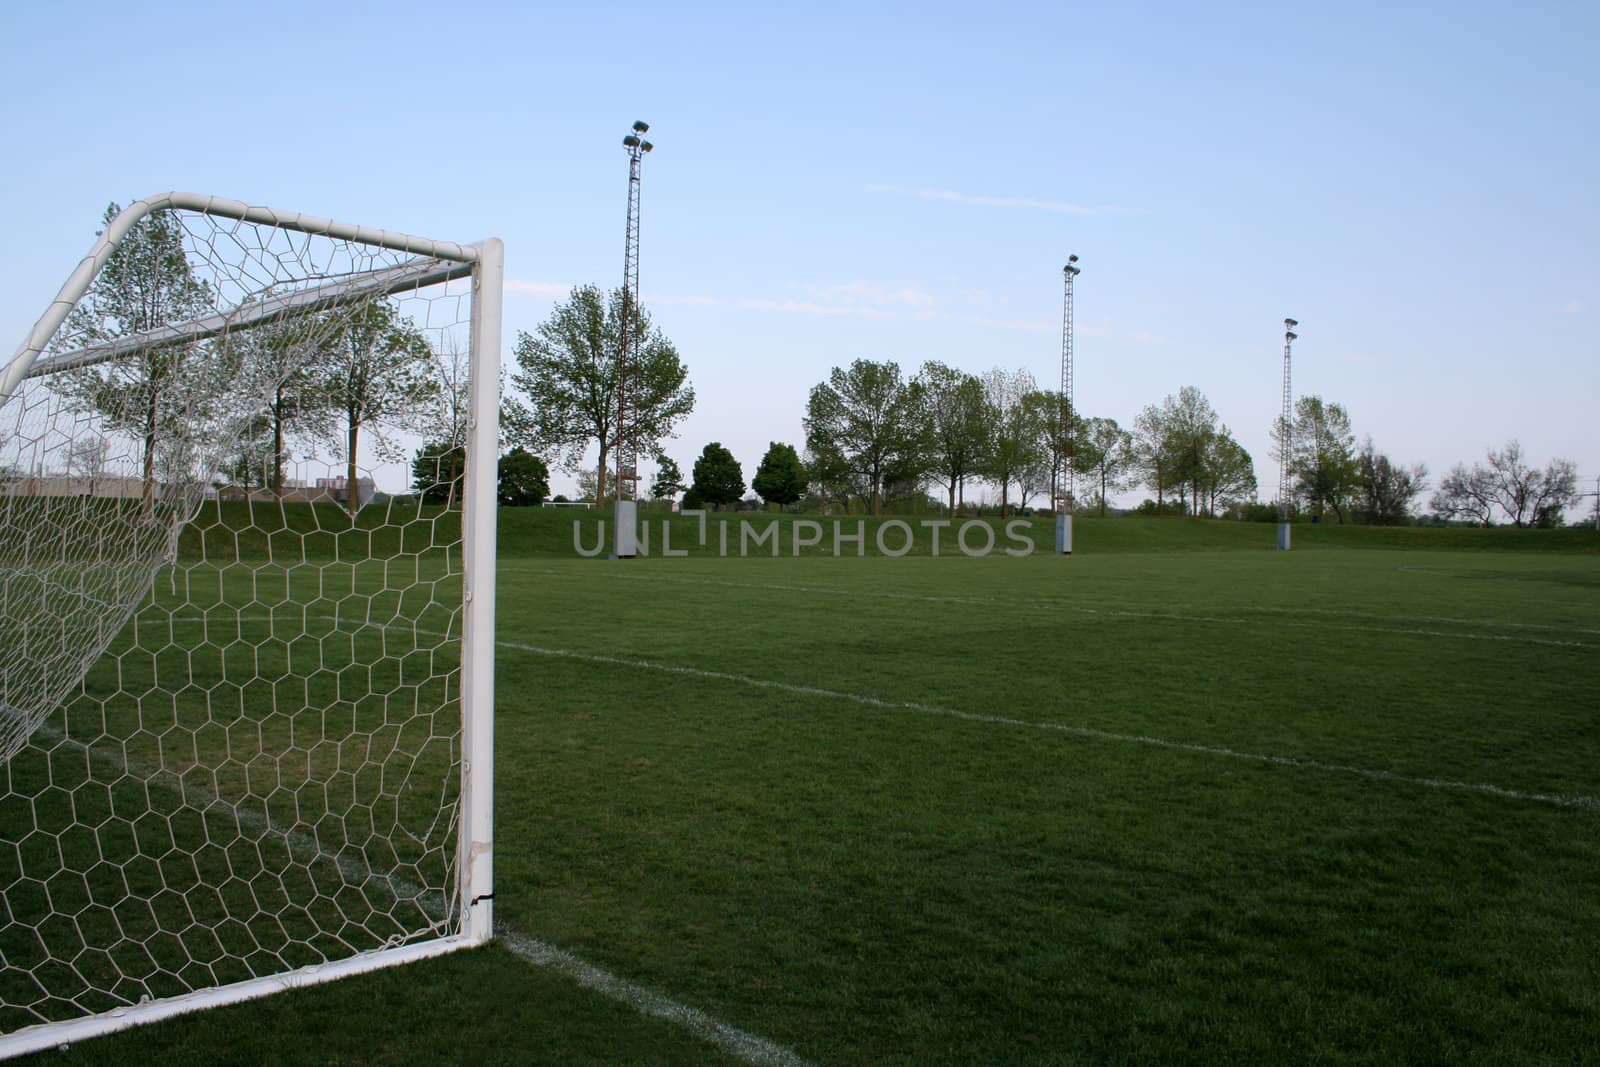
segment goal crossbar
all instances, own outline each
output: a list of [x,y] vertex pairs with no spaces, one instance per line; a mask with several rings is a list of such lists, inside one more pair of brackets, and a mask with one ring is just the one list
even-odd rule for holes
[[32,377],[90,366],[136,352],[178,344],[208,340],[260,324],[311,315],[418,288],[470,277],[475,266],[441,259],[418,259],[404,264],[315,287],[265,297],[234,313],[213,315],[136,334],[127,335],[110,342],[45,356],[36,360],[24,377]]
[[481,246],[431,240],[403,233],[353,224],[301,213],[287,212],[230,199],[189,192],[172,191],[135,200],[112,221],[67,280],[0,376],[0,404],[7,398],[32,367],[115,250],[136,224],[156,211],[176,209],[298,232],[354,241],[382,249],[475,264],[483,255]]

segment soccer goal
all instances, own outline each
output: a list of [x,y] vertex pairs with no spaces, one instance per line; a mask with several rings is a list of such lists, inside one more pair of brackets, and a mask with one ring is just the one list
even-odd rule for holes
[[0,1057],[42,1049],[139,1023],[478,944],[490,937],[495,524],[503,247],[495,238],[464,246],[191,194],[168,193],[107,212],[101,236],[0,375]]

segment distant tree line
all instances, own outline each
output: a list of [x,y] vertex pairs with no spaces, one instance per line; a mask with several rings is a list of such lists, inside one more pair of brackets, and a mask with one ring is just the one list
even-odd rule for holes
[[[961,512],[976,486],[993,488],[1002,514],[1058,495],[1067,457],[1076,473],[1077,507],[1105,512],[1113,495],[1143,486],[1154,495],[1138,509],[1151,513],[1271,518],[1272,508],[1260,503],[1252,459],[1198,388],[1189,385],[1136,413],[1126,430],[1114,418],[1084,416],[1022,370],[994,369],[979,375],[931,360],[909,375],[897,363],[860,359],[834,370],[806,396],[803,447],[772,441],[749,486],[766,506],[883,513],[884,509]],[[193,463],[200,440],[229,423],[236,440],[219,473],[234,485],[282,494],[292,442],[324,442],[346,463],[349,508],[357,508],[357,456],[365,441],[381,458],[396,459],[402,432],[424,441],[411,460],[413,489],[430,503],[458,504],[465,467],[468,401],[467,353],[446,333],[425,334],[385,299],[363,305],[268,323],[213,341],[143,349],[137,357],[71,373],[62,387],[74,405],[137,444],[147,510],[159,480]],[[626,313],[642,450],[656,460],[649,496],[695,507],[741,506],[747,489],[739,463],[719,441],[706,445],[687,480],[663,447],[696,400],[678,351],[635,302],[581,285],[532,333],[519,333],[502,418],[498,497],[506,507],[541,503],[549,493],[549,461],[578,476],[580,496],[603,502],[617,441],[618,358]],[[1273,458],[1286,466],[1295,514],[1380,525],[1417,521],[1415,502],[1429,487],[1426,467],[1395,462],[1365,437],[1358,446],[1346,408],[1315,395],[1298,399],[1291,420],[1273,425]],[[202,313],[215,299],[188,263],[179,227],[169,213],[156,212],[133,226],[67,323],[74,343],[103,343]],[[1562,458],[1535,467],[1514,439],[1478,463],[1452,466],[1428,501],[1435,521],[1552,527],[1579,501],[1575,466]],[[68,464],[97,478],[106,462],[104,443],[75,447]],[[219,399],[242,389],[260,401],[242,420]],[[599,461],[582,469],[592,447]]]

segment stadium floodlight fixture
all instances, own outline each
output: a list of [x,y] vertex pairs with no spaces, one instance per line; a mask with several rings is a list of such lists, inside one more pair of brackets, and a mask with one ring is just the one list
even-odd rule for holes
[[1291,329],[1299,325],[1298,320],[1291,318],[1287,318],[1283,321],[1285,326]]
[[641,146],[641,142],[640,137],[630,134],[624,137],[623,142],[624,146],[629,148]]
[[649,124],[641,120],[633,122],[632,129],[638,133],[643,133],[647,132],[649,128]]
[[1298,334],[1292,331],[1285,331],[1285,336],[1286,340],[1292,342],[1298,338]]
[[639,142],[643,152],[647,153],[653,150],[653,144],[648,141]]

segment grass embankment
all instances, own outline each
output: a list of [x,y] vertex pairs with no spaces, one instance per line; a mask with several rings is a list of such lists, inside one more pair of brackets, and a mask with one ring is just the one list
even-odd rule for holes
[[[334,505],[208,502],[182,535],[179,554],[187,561],[243,558],[284,563],[379,559],[399,553],[424,554],[458,542],[460,512],[408,504],[372,505],[352,517]],[[640,513],[650,555],[661,555],[664,523],[671,551],[713,557],[722,551],[721,527],[727,526],[727,555],[772,556],[774,540],[782,557],[794,557],[796,540],[815,541],[799,547],[801,556],[833,556],[837,529],[839,555],[881,556],[880,544],[895,554],[909,543],[909,556],[932,555],[935,529],[925,524],[949,522],[935,516],[777,515],[766,513],[712,513],[702,519],[649,509]],[[1328,548],[1519,552],[1600,553],[1600,533],[1589,527],[1542,530],[1448,527],[1381,527],[1300,523],[1293,527],[1293,547],[1304,552]],[[1080,553],[1271,551],[1276,543],[1273,524],[1175,518],[1079,516],[1074,523],[1074,549]],[[505,508],[498,511],[499,553],[502,558],[575,558],[586,552],[608,554],[612,530],[609,514],[577,509]],[[960,555],[959,527],[973,521],[992,529],[992,554],[1021,550],[1029,543],[1041,554],[1054,550],[1054,519],[1049,515],[1022,519],[964,518],[937,528],[940,555]],[[976,552],[991,541],[975,528],[965,541]]]

